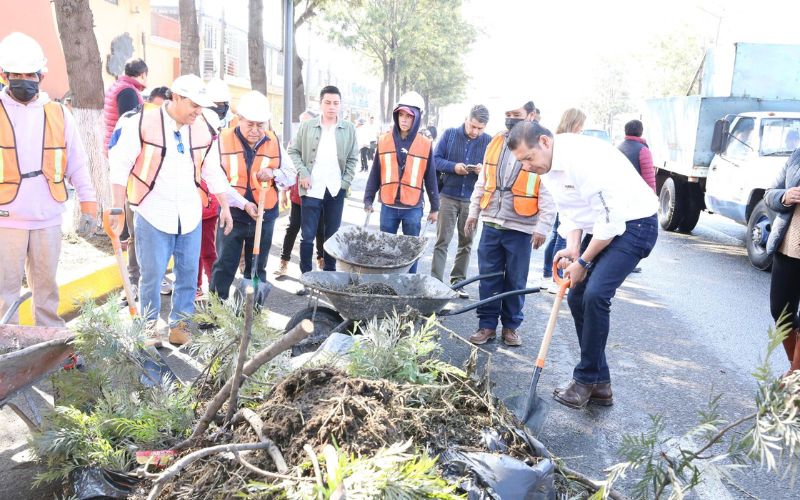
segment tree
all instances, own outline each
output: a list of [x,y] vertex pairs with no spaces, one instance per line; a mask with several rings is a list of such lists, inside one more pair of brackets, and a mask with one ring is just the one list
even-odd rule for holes
[[467,79],[460,56],[464,53],[474,35],[474,28],[463,20],[460,15],[462,0],[365,0],[355,5],[345,6],[339,5],[329,10],[328,19],[337,28],[331,32],[331,38],[342,46],[356,50],[374,62],[382,78],[380,95],[381,111],[381,120],[386,121],[401,90],[418,90],[429,103],[448,103],[457,100],[463,92]]
[[65,58],[70,89],[73,115],[80,130],[84,148],[88,156],[90,173],[100,206],[108,206],[110,202],[110,188],[107,163],[103,153],[104,131],[102,117],[104,94],[102,74],[102,64],[94,29],[93,15],[88,0],[54,0],[57,24]]
[[249,68],[252,89],[260,92],[265,95],[267,94],[267,81],[265,61],[265,52],[263,28],[263,0],[249,0],[249,21],[248,36]]
[[645,71],[645,92],[648,97],[682,96],[691,94],[693,89],[697,88],[695,77],[702,66],[705,50],[710,41],[708,37],[702,35],[698,29],[687,24],[674,31],[654,38],[640,58],[640,67]]
[[598,121],[610,135],[614,116],[618,114],[632,111],[634,107],[631,97],[630,83],[626,76],[631,73],[626,71],[624,61],[604,58],[597,64],[592,72],[593,78],[589,96],[584,102],[583,107],[589,116]]
[[180,65],[181,75],[190,74],[200,75],[199,60],[200,62],[199,41],[199,30],[197,18],[197,14],[194,0],[179,0],[179,12],[181,32],[181,42],[180,53],[181,61]]

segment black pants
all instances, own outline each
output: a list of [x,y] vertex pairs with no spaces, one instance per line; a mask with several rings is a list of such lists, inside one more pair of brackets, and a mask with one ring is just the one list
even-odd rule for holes
[[[256,221],[235,221],[231,232],[226,236],[220,227],[217,236],[217,247],[218,257],[213,267],[209,290],[224,300],[228,298],[230,288],[235,276],[243,250],[245,257],[245,268],[242,276],[249,279],[253,277],[252,261],[254,248],[255,231]],[[259,254],[256,263],[257,269],[255,270],[262,284],[267,281],[266,266],[272,240],[274,225],[278,215],[278,209],[277,205],[271,209],[265,211],[261,229]]]
[[369,147],[363,147],[360,149],[360,153],[361,167],[362,165],[361,171],[367,171],[370,159],[369,160],[369,155],[370,151]]
[[798,318],[798,307],[800,303],[800,259],[789,257],[779,252],[775,252],[772,265],[770,293],[770,307],[772,316],[777,324],[782,315],[786,310],[790,315],[789,319],[795,328],[800,327],[800,318]]
[[[286,261],[291,261],[291,253],[295,243],[298,234],[301,228],[301,205],[292,202],[289,223],[284,238],[281,256],[281,260]],[[321,259],[324,255],[323,251],[324,235],[324,217],[320,217],[317,229],[316,240],[316,257]]]

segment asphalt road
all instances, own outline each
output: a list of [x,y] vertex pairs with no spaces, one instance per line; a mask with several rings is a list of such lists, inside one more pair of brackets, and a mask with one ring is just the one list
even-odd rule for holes
[[[679,438],[697,422],[697,414],[712,396],[720,393],[722,414],[731,421],[753,411],[755,382],[750,374],[765,351],[767,330],[771,324],[768,303],[769,275],[750,267],[742,242],[745,228],[717,216],[703,214],[696,230],[690,236],[662,232],[651,256],[641,264],[644,272],[630,276],[612,303],[612,328],[607,351],[612,373],[615,404],[611,408],[593,407],[578,411],[558,405],[550,396],[553,389],[567,384],[579,355],[574,329],[566,302],[562,305],[551,349],[538,389],[550,410],[540,439],[570,466],[594,478],[602,478],[604,469],[623,460],[618,451],[624,435],[644,433],[650,428],[650,415],[663,414],[667,425],[662,439]],[[525,306],[525,321],[520,329],[524,346],[512,349],[493,341],[479,351],[479,363],[485,368],[487,359],[495,394],[504,399],[526,395],[533,365],[555,295],[541,293],[528,296]],[[790,485],[754,466],[723,480],[708,475],[709,481],[689,496],[703,499],[750,498],[774,499],[797,498]],[[19,467],[24,450],[24,428],[5,409],[0,420],[0,435],[7,461],[0,464],[0,478],[23,477],[21,469],[11,473],[6,467]],[[293,295],[300,285],[290,280],[277,281],[269,299],[272,323],[282,327],[291,315],[308,305],[308,299]],[[344,223],[363,224],[361,200],[365,177],[358,173],[344,211]],[[444,326],[465,340],[478,326],[474,311],[442,320]],[[443,334],[443,357],[459,365],[470,355],[467,343]],[[269,272],[276,268],[287,217],[278,221],[268,266]],[[542,250],[533,252],[528,286],[537,284],[541,275]],[[419,272],[429,273],[432,243],[421,261]],[[775,356],[775,373],[786,370],[784,358]],[[469,273],[477,274],[477,238]],[[632,478],[619,482],[622,491],[631,494]],[[290,273],[299,276],[296,246]],[[472,301],[477,298],[477,284],[467,286]],[[455,254],[455,238],[450,249],[450,259]],[[435,237],[435,228],[429,228],[429,236]],[[372,217],[372,226],[377,226],[377,217]]]

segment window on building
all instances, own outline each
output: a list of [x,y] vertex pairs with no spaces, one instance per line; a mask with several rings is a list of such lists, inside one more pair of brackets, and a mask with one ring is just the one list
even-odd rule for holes
[[231,76],[245,78],[249,78],[248,51],[246,33],[236,30],[226,30],[225,37],[225,69],[226,75]]
[[276,69],[277,76],[283,77],[284,73],[284,56],[283,52],[278,52],[276,51],[277,60]]
[[203,77],[207,79],[217,76],[218,72],[219,44],[219,28],[211,23],[206,22],[203,31],[203,42],[202,69]]

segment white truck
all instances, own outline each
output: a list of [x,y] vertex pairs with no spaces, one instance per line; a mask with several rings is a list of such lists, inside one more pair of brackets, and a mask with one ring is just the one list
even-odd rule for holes
[[695,228],[702,210],[719,214],[747,226],[746,247],[751,264],[761,270],[770,269],[771,259],[764,251],[773,216],[762,201],[763,196],[793,151],[800,146],[800,46],[736,43],[731,53],[709,50],[704,61],[700,95],[648,100],[643,120],[656,171],[659,200],[658,220],[664,230],[690,232]]

